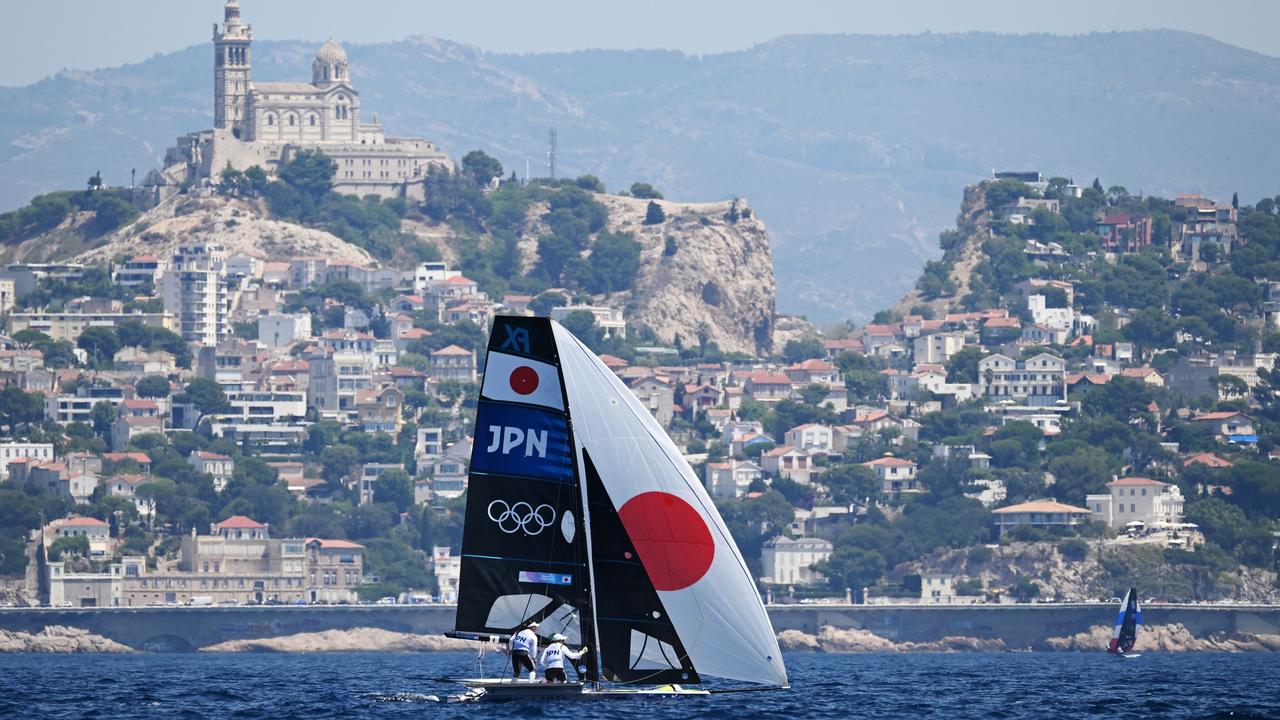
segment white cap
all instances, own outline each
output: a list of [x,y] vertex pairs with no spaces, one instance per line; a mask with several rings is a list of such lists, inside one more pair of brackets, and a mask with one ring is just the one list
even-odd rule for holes
[[552,640],[557,642],[561,642],[566,640],[566,636],[559,633],[557,633],[552,636]]
[[538,622],[534,621],[535,622],[530,622],[528,625],[529,628],[534,628],[539,626]]

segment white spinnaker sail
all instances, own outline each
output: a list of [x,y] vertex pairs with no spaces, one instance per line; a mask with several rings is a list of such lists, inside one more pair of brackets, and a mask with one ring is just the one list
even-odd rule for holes
[[[573,429],[579,455],[585,447],[597,469],[611,501],[625,515],[628,502],[645,494],[662,493],[673,496],[697,511],[715,544],[709,567],[689,585],[676,589],[657,588],[668,615],[699,674],[779,686],[788,682],[776,637],[748,568],[710,497],[669,437],[629,389],[595,355],[560,324],[552,323],[573,421]],[[665,584],[682,586],[689,576]],[[650,560],[640,550],[647,569]]]

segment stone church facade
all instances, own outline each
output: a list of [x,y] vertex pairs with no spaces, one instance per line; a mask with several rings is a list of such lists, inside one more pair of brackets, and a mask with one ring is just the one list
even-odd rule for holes
[[427,140],[386,137],[375,113],[370,122],[363,119],[360,95],[352,82],[349,60],[343,46],[331,39],[320,48],[313,61],[311,82],[266,83],[252,81],[252,26],[242,23],[239,0],[227,0],[223,25],[214,25],[214,128],[179,138],[177,146],[166,152],[165,169],[148,177],[147,184],[172,186],[205,181],[215,182],[226,167],[244,170],[256,165],[272,172],[299,151],[319,149],[336,162],[335,190],[342,193],[423,200],[423,181],[431,165],[452,169],[452,162],[435,144]]

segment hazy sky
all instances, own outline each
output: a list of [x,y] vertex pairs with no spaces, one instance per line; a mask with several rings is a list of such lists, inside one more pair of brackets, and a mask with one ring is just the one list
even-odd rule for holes
[[[241,0],[245,20],[254,25],[257,39],[324,39],[330,35],[352,43],[393,40],[412,35],[431,35],[498,51],[529,52],[603,48],[671,48],[693,53],[710,53],[742,48],[787,33],[852,33],[891,34],[980,30],[1010,33],[1043,32],[1070,34],[1097,31],[1167,28],[1199,32],[1242,47],[1280,57],[1280,0],[1070,0],[1066,2],[1034,3],[1020,0],[656,0],[623,3],[616,0],[357,0]],[[26,85],[64,68],[87,69],[121,65],[210,40],[211,23],[221,19],[223,0],[5,0],[6,38],[0,45],[0,85]]]

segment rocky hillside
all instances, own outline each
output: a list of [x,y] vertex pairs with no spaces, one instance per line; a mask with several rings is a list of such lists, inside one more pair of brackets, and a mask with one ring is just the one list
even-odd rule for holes
[[1200,564],[1175,564],[1156,546],[1134,544],[1120,546],[1089,540],[1082,559],[1066,558],[1063,545],[1045,542],[1023,543],[936,552],[920,561],[899,566],[892,574],[941,574],[980,581],[984,588],[1004,590],[1027,578],[1039,588],[1039,597],[1078,600],[1106,600],[1115,596],[1123,588],[1136,585],[1144,596],[1176,602],[1229,600],[1250,603],[1280,603],[1280,586],[1274,572],[1243,566],[1219,569]]
[[[611,232],[629,232],[643,246],[641,271],[629,307],[628,317],[652,329],[663,342],[696,345],[702,335],[726,350],[765,355],[772,351],[776,286],[768,233],[763,223],[740,201],[737,208],[749,211],[733,223],[727,219],[732,203],[688,204],[659,201],[668,219],[657,225],[643,225],[648,201],[612,196],[598,196],[609,210]],[[676,240],[675,253],[666,254],[667,237]]]
[[93,213],[78,213],[70,216],[55,228],[17,244],[0,247],[0,262],[37,262],[67,260],[89,263],[105,263],[120,258],[147,254],[167,257],[180,242],[216,242],[225,246],[230,253],[243,253],[265,260],[280,260],[295,256],[320,256],[360,263],[373,262],[367,252],[327,232],[269,219],[261,203],[253,201],[229,200],[218,197],[201,198],[178,196],[145,213],[132,222],[105,236],[95,236],[92,231]]
[[[641,245],[641,264],[633,291],[597,297],[594,301],[625,309],[629,323],[650,328],[661,342],[695,345],[702,339],[717,343],[722,350],[767,355],[774,347],[776,285],[767,228],[743,201],[697,204],[658,201],[667,218],[659,224],[644,224],[648,201],[597,193],[594,198],[608,209],[608,231],[629,234]],[[155,208],[106,236],[92,235],[93,213],[75,213],[55,228],[20,243],[0,248],[0,262],[67,260],[99,264],[142,254],[168,256],[179,242],[218,242],[232,253],[241,253],[271,261],[313,255],[363,264],[375,262],[365,250],[322,230],[272,219],[261,200],[179,196]],[[400,229],[437,248],[445,259],[456,265],[466,244],[475,238],[459,232],[450,224],[413,215]],[[537,238],[548,231],[542,219],[547,211],[546,203],[534,203],[528,208],[527,227],[520,244],[525,273],[537,263]],[[790,322],[788,334],[813,330],[805,323]],[[406,269],[413,263],[397,253],[390,263]]]

